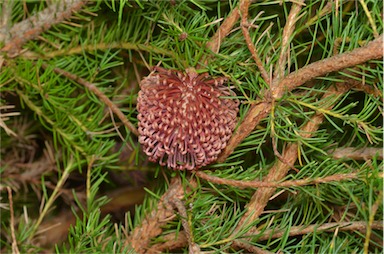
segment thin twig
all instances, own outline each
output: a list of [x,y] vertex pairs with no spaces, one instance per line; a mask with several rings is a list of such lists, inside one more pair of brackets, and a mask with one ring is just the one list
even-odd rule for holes
[[223,162],[246,137],[251,133],[261,120],[268,116],[272,108],[272,95],[276,100],[281,98],[285,93],[290,91],[310,80],[317,77],[322,76],[328,73],[361,64],[370,60],[377,59],[383,57],[383,39],[381,35],[380,38],[371,41],[367,46],[355,49],[350,52],[343,53],[339,55],[331,57],[327,59],[318,61],[302,68],[293,73],[290,74],[281,80],[278,85],[273,85],[272,94],[266,91],[260,97],[264,99],[260,102],[253,104],[245,116],[242,122],[232,136],[227,145],[217,160],[219,162]]
[[[293,170],[297,172],[299,172],[299,170],[292,164],[291,164],[287,161],[285,159],[280,153],[277,148],[277,143],[275,139],[276,133],[275,134],[274,121],[274,113],[272,113],[273,120],[272,118],[271,121],[271,138],[273,151],[275,156],[282,162],[286,164]],[[274,105],[274,104],[275,103],[271,104]],[[274,112],[274,110],[271,111]]]
[[[361,81],[351,78],[342,76],[343,77],[339,77],[345,81],[343,82],[338,82],[338,84],[343,84],[344,82],[344,85],[351,86],[351,90],[352,89],[356,91],[361,91],[367,94],[370,94],[376,97],[383,97],[383,92],[376,87],[376,84],[371,85],[367,85],[365,84]],[[343,72],[348,74],[357,78],[359,78],[358,76],[350,71],[343,71]]]
[[[310,178],[295,180],[288,180],[283,182],[279,182],[273,181],[273,182],[254,180],[256,181],[248,181],[228,179],[210,175],[202,171],[196,171],[195,175],[212,183],[232,186],[237,187],[241,189],[248,188],[285,188],[302,186],[318,184],[334,182],[345,181],[350,180],[359,179],[359,173],[335,174],[330,176],[315,178]],[[379,177],[383,177],[382,173]]]
[[200,248],[195,242],[194,244],[193,234],[190,226],[187,219],[188,217],[187,212],[185,206],[180,199],[172,197],[172,200],[170,200],[170,203],[177,209],[179,213],[181,218],[180,217],[183,226],[185,235],[189,246],[189,253],[198,253],[200,252]]
[[9,53],[11,56],[15,56],[24,44],[28,41],[37,38],[40,34],[49,29],[52,25],[57,24],[61,22],[66,19],[70,18],[73,12],[80,10],[86,3],[86,1],[74,0],[63,0],[56,3],[52,4],[45,9],[39,12],[35,15],[14,25],[9,31],[10,35],[4,47],[0,51]]
[[[134,135],[138,136],[139,134],[137,129],[127,118],[113,102],[103,93],[99,90],[95,84],[91,83],[86,80],[81,78],[76,75],[55,67],[53,70],[56,73],[64,76],[82,85],[99,97],[101,101],[103,101],[118,117],[122,122]],[[43,64],[44,69],[45,68],[49,68],[47,64]]]
[[[0,107],[0,128],[4,129],[4,130],[8,136],[12,136],[17,137],[17,134],[13,131],[6,125],[5,121],[9,120],[10,115],[11,116],[15,116],[20,115],[20,112],[13,112],[5,113],[1,112],[3,110],[12,109],[16,106],[12,105],[5,105]],[[1,70],[1,66],[0,68]]]
[[[305,0],[297,0],[297,1],[293,3],[289,14],[283,31],[280,55],[274,74],[274,80],[280,80],[284,77],[285,66],[287,62],[288,56],[290,39],[291,39],[293,32],[295,28],[296,21],[298,20],[298,15],[303,5],[304,1]],[[289,70],[289,65],[287,69]]]
[[67,179],[69,175],[71,170],[72,170],[73,162],[71,159],[66,166],[66,167],[62,173],[61,177],[57,183],[56,186],[48,200],[47,200],[45,205],[36,222],[33,226],[29,236],[28,239],[31,240],[34,236],[36,231],[39,227],[43,220],[46,215],[51,208],[54,202],[58,196],[60,191]]
[[267,84],[270,84],[271,82],[269,75],[265,69],[256,49],[254,44],[253,43],[249,33],[248,14],[249,4],[250,6],[251,1],[249,0],[243,0],[240,2],[241,22],[241,28],[248,48],[261,74],[261,75]]
[[374,21],[370,12],[368,9],[368,7],[364,0],[359,0],[359,1],[363,8],[364,12],[365,12],[371,26],[373,33],[373,34],[376,39],[379,35],[377,31],[377,29],[375,21]]
[[86,199],[89,200],[91,199],[91,180],[92,168],[96,158],[95,155],[91,155],[89,159],[87,169],[86,186]]
[[9,201],[10,217],[10,225],[12,241],[12,253],[17,254],[19,254],[20,253],[18,248],[14,225],[15,225],[14,214],[13,201],[12,192],[11,188],[7,186],[8,196]]
[[[298,2],[294,2],[292,6],[285,25],[282,36],[282,41],[280,49],[280,56],[274,73],[273,80],[280,80],[284,77],[285,67],[288,61],[287,69],[289,70],[290,64],[288,60],[289,56],[289,47],[291,37],[294,31],[296,22],[299,18],[298,15],[302,7],[304,0],[298,0]],[[290,168],[298,172],[298,169],[295,168],[294,165],[288,163],[279,152],[277,148],[277,143],[275,139],[276,133],[275,135],[274,120],[274,106],[275,104],[273,100],[272,104],[271,133],[272,146],[275,156],[282,162],[290,166]],[[278,84],[277,82],[273,82],[273,84]]]

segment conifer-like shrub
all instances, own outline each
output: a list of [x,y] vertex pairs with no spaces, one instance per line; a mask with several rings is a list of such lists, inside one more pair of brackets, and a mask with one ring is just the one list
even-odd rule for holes
[[168,1],[110,0],[12,1],[0,1],[0,179],[1,253],[347,253],[381,253],[383,242],[383,34],[383,2],[372,0],[301,0]]

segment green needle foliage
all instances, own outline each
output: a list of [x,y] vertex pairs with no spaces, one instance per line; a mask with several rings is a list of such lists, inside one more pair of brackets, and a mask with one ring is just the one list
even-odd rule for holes
[[[273,101],[270,111],[240,143],[224,162],[218,162],[203,169],[205,174],[242,183],[264,181],[279,162],[292,168],[277,182],[291,185],[278,186],[259,216],[249,222],[244,216],[256,208],[251,206],[255,191],[272,189],[221,184],[201,178],[190,172],[174,172],[147,161],[132,129],[120,119],[100,94],[104,96],[121,111],[129,122],[137,126],[136,103],[140,80],[149,73],[149,68],[156,65],[182,71],[193,66],[200,73],[226,77],[240,103],[238,128],[253,107],[268,100],[267,93],[271,88],[251,54],[240,25],[243,14],[219,43],[218,53],[206,46],[218,31],[221,25],[239,6],[239,1],[110,1],[94,0],[83,5],[69,16],[59,19],[63,12],[58,9],[55,17],[40,20],[32,25],[43,27],[39,33],[26,40],[16,52],[4,50],[16,37],[8,37],[13,26],[42,12],[52,5],[51,1],[5,1],[0,3],[4,24],[0,29],[0,99],[1,153],[0,172],[1,252],[28,253],[52,252],[61,253],[130,253],[151,251],[188,253],[193,242],[203,251],[218,253],[246,253],[256,251],[292,253],[381,253],[383,240],[382,173],[383,119],[382,114],[383,66],[381,60],[373,60],[316,77]],[[341,1],[309,0],[304,2],[294,21],[288,19],[296,1],[257,1],[251,2],[247,19],[250,37],[264,68],[272,78],[280,70],[283,77],[313,63],[362,47],[380,36],[383,29],[382,0]],[[170,178],[180,179],[184,195],[180,201],[186,212],[165,206],[163,194],[171,190]],[[139,248],[134,249],[135,233],[146,224],[159,223],[158,232]],[[111,193],[125,189],[127,184],[133,190],[110,212]],[[324,116],[320,126],[307,137],[304,128],[318,116]],[[282,157],[292,144],[296,145],[297,160],[290,164]],[[169,209],[174,213],[165,221],[156,221],[156,210]],[[143,191],[145,185],[146,198],[135,207],[136,186]],[[56,238],[49,238],[58,221],[67,226]],[[288,39],[283,32],[288,21],[295,23]],[[328,92],[343,85],[350,86],[344,93]],[[344,152],[342,156],[336,156],[339,152],[361,150],[361,155]],[[286,63],[281,64],[281,53],[287,49]],[[145,184],[140,184],[135,175],[143,176]],[[121,184],[116,177],[129,179]],[[308,179],[314,182],[300,185]]]

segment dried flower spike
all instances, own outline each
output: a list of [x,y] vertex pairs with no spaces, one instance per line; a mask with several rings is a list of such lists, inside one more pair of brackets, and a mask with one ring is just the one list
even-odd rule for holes
[[223,97],[234,96],[234,92],[222,84],[227,80],[223,78],[212,79],[208,74],[198,75],[193,68],[186,69],[186,73],[155,67],[154,71],[147,77],[142,80],[139,94],[137,107],[139,113],[138,118],[139,122],[138,129],[140,135],[139,140],[143,147],[144,152],[149,156],[149,160],[154,162],[159,161],[160,165],[167,166],[173,169],[196,169],[209,164],[216,160],[220,152],[224,148],[232,133],[235,126],[238,109],[238,100]]

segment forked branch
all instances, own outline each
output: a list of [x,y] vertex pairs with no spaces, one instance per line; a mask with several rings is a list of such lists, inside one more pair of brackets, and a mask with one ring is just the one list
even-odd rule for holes
[[223,162],[234,150],[254,129],[259,123],[262,120],[269,115],[272,107],[271,103],[273,99],[279,100],[286,93],[302,85],[306,82],[317,77],[323,76],[329,73],[358,65],[371,60],[379,59],[383,57],[383,35],[378,38],[370,42],[366,46],[328,58],[328,59],[318,61],[302,68],[293,73],[290,74],[276,84],[272,84],[272,93],[268,91],[261,95],[262,101],[252,105],[250,109],[245,116],[242,122],[232,136],[227,145],[217,160],[219,162]]

